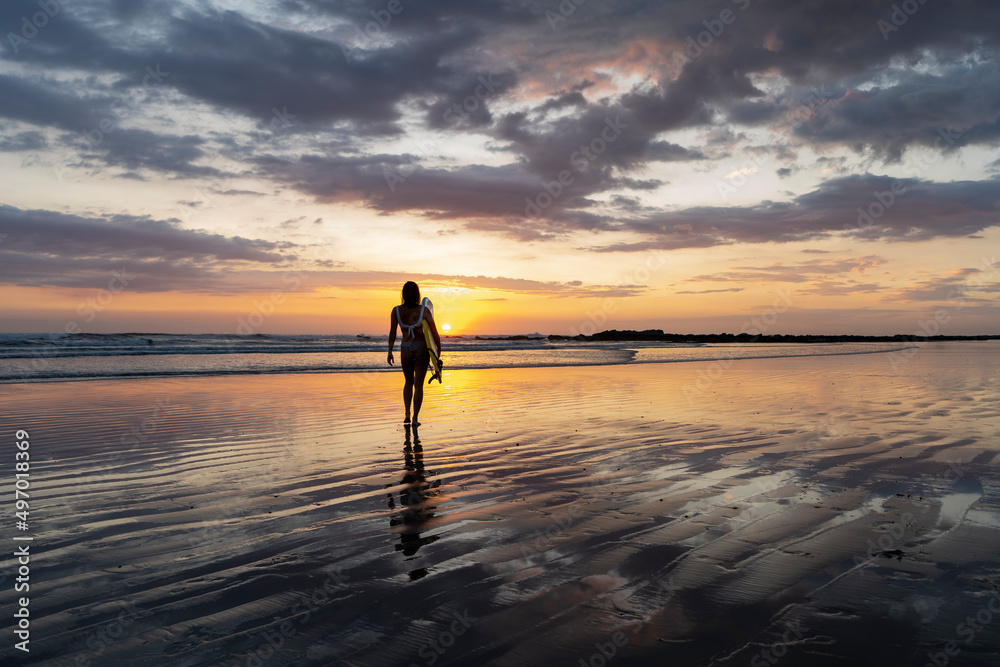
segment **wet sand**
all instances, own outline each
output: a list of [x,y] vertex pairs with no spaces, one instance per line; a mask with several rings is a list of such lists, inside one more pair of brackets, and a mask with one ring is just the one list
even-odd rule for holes
[[[2,657],[22,664],[185,665],[828,665],[1000,665],[1000,343],[928,343],[915,353],[592,367],[453,371],[429,389],[418,434],[401,425],[400,374],[306,374],[3,385],[0,424],[13,462],[13,432],[25,428],[31,439],[31,530],[31,654],[13,650],[12,612],[2,616]],[[2,608],[13,610],[15,565],[9,546],[2,567]]]

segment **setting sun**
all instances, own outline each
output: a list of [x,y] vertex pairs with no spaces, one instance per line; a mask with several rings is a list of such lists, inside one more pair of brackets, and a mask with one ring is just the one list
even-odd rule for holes
[[446,323],[442,325],[442,328],[443,332],[448,333],[451,331],[451,325]]

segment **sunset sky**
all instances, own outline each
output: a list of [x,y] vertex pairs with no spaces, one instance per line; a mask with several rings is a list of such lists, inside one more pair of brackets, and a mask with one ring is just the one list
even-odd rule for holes
[[737,332],[767,314],[766,333],[917,333],[934,315],[943,334],[1000,333],[1000,4],[994,0],[821,1],[361,0],[6,2],[0,5],[0,268],[4,332],[233,332],[255,312],[255,333],[385,333],[403,281],[415,279],[456,333],[561,333],[654,328],[680,333]]

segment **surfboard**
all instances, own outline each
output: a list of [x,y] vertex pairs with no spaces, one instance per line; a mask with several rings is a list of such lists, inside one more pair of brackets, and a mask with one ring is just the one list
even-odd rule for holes
[[[440,384],[442,382],[441,373],[443,364],[440,358],[440,351],[437,345],[430,327],[425,318],[422,322],[422,328],[426,346],[429,352],[433,373],[428,381],[428,385],[436,378]],[[422,300],[422,305],[433,314],[433,305],[429,298],[425,297]]]

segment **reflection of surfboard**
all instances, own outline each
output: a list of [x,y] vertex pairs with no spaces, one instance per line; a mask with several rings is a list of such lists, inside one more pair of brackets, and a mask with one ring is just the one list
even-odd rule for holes
[[[442,363],[440,357],[440,351],[437,345],[432,332],[426,320],[422,320],[422,328],[426,346],[429,352],[431,364],[434,372],[428,381],[428,385],[436,378],[440,384],[442,381],[441,377]],[[433,314],[433,305],[429,298],[425,297],[422,300],[422,305]]]

